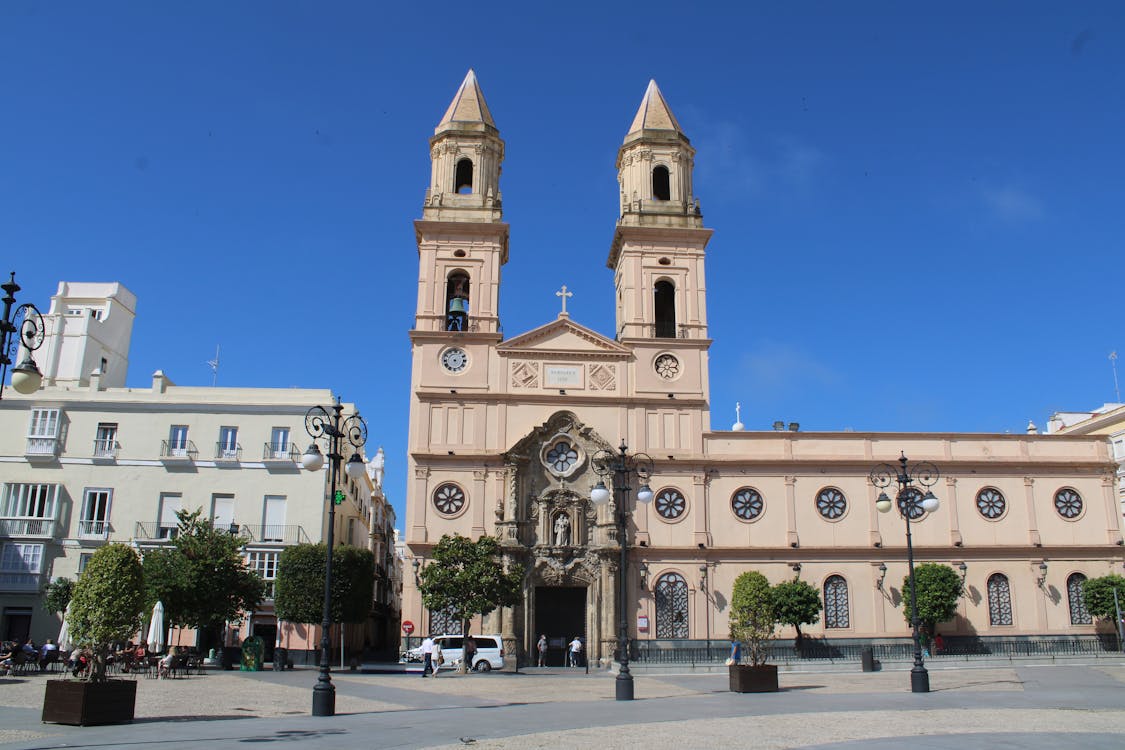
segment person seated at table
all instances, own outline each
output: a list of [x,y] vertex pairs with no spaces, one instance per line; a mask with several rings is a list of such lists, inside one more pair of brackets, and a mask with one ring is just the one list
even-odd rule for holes
[[48,638],[39,651],[39,667],[40,671],[45,670],[48,664],[58,659],[58,648],[53,639]]
[[88,670],[92,662],[93,654],[91,649],[84,647],[73,650],[68,661],[68,667],[75,677],[78,677]]
[[163,678],[169,675],[172,667],[175,662],[177,654],[177,646],[172,646],[164,657],[160,660],[158,670],[158,677]]
[[38,660],[39,652],[33,640],[30,637],[22,644],[21,649],[26,656],[34,657]]

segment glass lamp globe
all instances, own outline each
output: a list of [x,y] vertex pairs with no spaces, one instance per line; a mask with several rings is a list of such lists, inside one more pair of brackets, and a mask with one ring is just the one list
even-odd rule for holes
[[654,495],[654,494],[646,481],[638,489],[636,497],[637,501],[641,503],[647,503],[651,501]]
[[595,487],[591,490],[590,497],[591,501],[597,505],[604,505],[610,500],[610,492],[603,481],[599,481]]
[[26,395],[32,394],[38,390],[42,381],[42,376],[34,361],[28,356],[12,370],[11,385],[19,393]]
[[358,452],[352,454],[351,458],[346,462],[345,468],[345,472],[351,479],[358,479],[364,476],[366,472],[366,468],[364,463]]
[[926,512],[931,513],[938,509],[940,505],[938,498],[930,491],[928,491],[923,498],[921,502],[921,506]]
[[314,442],[302,456],[301,461],[302,466],[305,470],[312,471],[318,471],[323,467],[325,459],[317,444]]
[[879,512],[884,513],[889,512],[892,506],[892,502],[888,495],[884,492],[881,492],[876,501],[876,507]]

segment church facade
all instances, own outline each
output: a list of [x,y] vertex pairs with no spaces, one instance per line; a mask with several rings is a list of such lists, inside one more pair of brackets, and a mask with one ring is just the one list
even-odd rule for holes
[[[947,563],[962,571],[967,589],[957,618],[941,628],[946,635],[1093,634],[1096,629],[1075,593],[1084,579],[1122,569],[1122,523],[1114,493],[1114,467],[1104,440],[1082,436],[830,432],[713,430],[710,421],[705,257],[712,230],[706,227],[692,181],[695,152],[654,81],[650,83],[618,153],[619,217],[607,252],[616,303],[616,327],[610,336],[582,326],[567,314],[565,286],[557,319],[506,340],[499,326],[500,273],[510,254],[499,181],[505,146],[471,70],[430,139],[432,172],[421,219],[415,222],[419,259],[417,311],[413,331],[403,616],[421,632],[451,632],[441,612],[426,612],[410,570],[425,567],[434,544],[445,534],[498,537],[506,563],[524,571],[524,602],[473,622],[473,632],[501,633],[510,650],[529,655],[541,633],[556,643],[583,636],[593,661],[611,656],[623,605],[632,638],[643,639],[725,639],[733,581],[742,571],[759,570],[775,583],[798,575],[820,590],[826,609],[806,634],[832,639],[906,637],[901,593],[906,564],[904,517],[897,513],[878,514],[872,466],[905,456],[940,466],[939,509],[913,520],[916,560]],[[627,496],[629,560],[622,603],[615,502],[595,506],[590,493],[599,481],[592,458],[622,444],[653,459],[652,502]]]

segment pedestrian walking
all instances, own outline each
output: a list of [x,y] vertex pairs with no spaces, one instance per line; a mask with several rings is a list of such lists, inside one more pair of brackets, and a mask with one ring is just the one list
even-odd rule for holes
[[434,642],[431,656],[431,660],[433,665],[433,677],[437,678],[440,666],[444,664],[444,656],[442,647],[440,641]]
[[422,676],[423,678],[433,671],[433,654],[435,642],[432,635],[428,635],[423,641],[420,648],[423,658],[423,667]]
[[537,644],[538,656],[538,667],[546,667],[546,659],[548,647],[548,641],[545,634],[541,634]]
[[570,666],[575,667],[579,666],[579,661],[581,657],[581,653],[583,646],[582,642],[578,636],[575,636],[573,640],[569,644]]
[[471,635],[466,635],[463,644],[463,662],[466,667],[466,672],[471,672],[474,667],[475,656],[478,650],[476,642]]

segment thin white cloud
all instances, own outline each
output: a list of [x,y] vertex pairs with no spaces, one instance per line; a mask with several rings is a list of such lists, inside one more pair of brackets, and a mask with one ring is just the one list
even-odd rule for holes
[[1039,198],[1020,188],[1010,185],[982,189],[980,195],[985,206],[994,217],[1006,222],[1017,223],[1036,220],[1042,217],[1044,212],[1044,204]]
[[759,394],[777,395],[806,387],[834,385],[840,381],[840,374],[807,353],[787,344],[767,341],[762,343],[755,351],[744,354],[740,359],[739,368],[745,379],[744,385]]
[[781,179],[795,186],[802,187],[807,186],[813,179],[824,161],[824,154],[818,149],[791,137],[780,138],[780,151],[776,170]]

